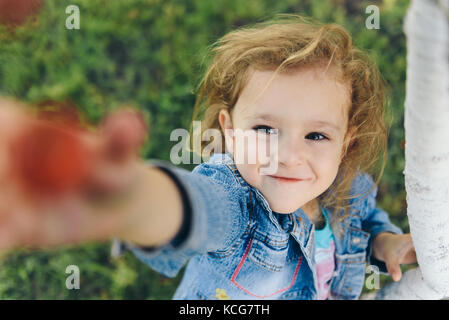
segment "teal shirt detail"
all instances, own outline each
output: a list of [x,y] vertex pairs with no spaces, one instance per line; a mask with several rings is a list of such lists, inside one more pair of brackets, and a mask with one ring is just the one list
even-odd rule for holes
[[321,208],[322,213],[325,219],[325,227],[319,230],[315,230],[315,239],[317,248],[329,248],[331,241],[335,239],[334,238],[326,212],[325,208]]

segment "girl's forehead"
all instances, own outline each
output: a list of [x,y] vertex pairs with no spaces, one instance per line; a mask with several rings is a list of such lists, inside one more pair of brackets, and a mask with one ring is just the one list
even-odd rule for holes
[[270,71],[253,70],[234,107],[233,114],[244,119],[259,117],[272,120],[284,118],[293,120],[297,118],[312,118],[331,119],[336,122],[346,122],[347,115],[350,104],[350,85],[339,81],[335,72],[330,69],[316,68],[305,68],[292,73],[277,73]]

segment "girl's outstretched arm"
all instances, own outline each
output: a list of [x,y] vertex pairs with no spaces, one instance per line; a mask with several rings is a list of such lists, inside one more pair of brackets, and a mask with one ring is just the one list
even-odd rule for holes
[[207,161],[197,166],[192,172],[176,167],[165,161],[150,161],[151,164],[159,168],[173,180],[179,191],[183,206],[182,224],[176,236],[170,241],[158,246],[137,246],[132,243],[116,241],[113,250],[115,256],[125,249],[129,249],[141,260],[152,268],[168,277],[174,277],[189,259],[197,255],[206,253],[223,255],[231,252],[249,229],[253,221],[251,217],[255,214],[252,209],[254,204],[253,199],[234,166],[232,158],[227,154],[215,154]]
[[[183,217],[183,205],[178,188],[174,182],[168,175],[157,168],[153,167],[149,167],[145,164],[140,164],[138,181],[135,186],[130,186],[132,190],[127,198],[114,209],[118,215],[123,215],[123,223],[117,229],[115,236],[140,246],[148,247],[161,245],[173,239],[180,229]],[[108,205],[101,205],[97,210],[105,211],[101,214],[107,215],[109,210]]]

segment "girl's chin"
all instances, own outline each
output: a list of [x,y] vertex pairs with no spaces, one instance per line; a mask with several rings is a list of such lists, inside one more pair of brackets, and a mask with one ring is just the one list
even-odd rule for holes
[[284,202],[285,203],[274,203],[274,204],[269,202],[270,206],[270,207],[274,212],[282,214],[288,214],[292,213],[296,211],[303,206],[306,202],[302,203],[289,204]]
[[[296,211],[309,201],[309,199],[301,199],[297,196],[298,192],[277,192],[273,190],[263,190],[262,188],[261,192],[267,201],[272,211],[278,213],[287,214],[292,213]],[[276,191],[281,191],[280,189]]]

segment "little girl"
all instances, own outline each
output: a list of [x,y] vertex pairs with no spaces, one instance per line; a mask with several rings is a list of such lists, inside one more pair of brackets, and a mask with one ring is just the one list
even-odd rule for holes
[[[213,50],[214,58],[204,77],[196,107],[206,107],[203,129],[220,128],[224,134],[221,144],[226,148],[215,153],[207,162],[196,167],[192,173],[160,163],[152,163],[173,179],[179,191],[183,210],[183,224],[174,239],[164,245],[144,248],[128,243],[128,248],[153,269],[173,278],[187,262],[184,278],[175,294],[174,299],[354,299],[359,297],[364,283],[366,261],[379,267],[380,271],[390,271],[396,281],[400,276],[399,263],[414,262],[410,236],[398,236],[402,231],[390,223],[387,214],[376,207],[376,190],[372,179],[364,172],[372,168],[386,144],[386,129],[384,125],[384,92],[381,77],[375,65],[360,51],[353,47],[350,36],[342,27],[307,22],[299,18],[289,18],[234,31],[221,38]],[[277,134],[278,144],[276,155],[277,172],[272,175],[261,175],[262,162],[252,164],[234,159],[248,159],[253,146],[238,148],[235,133],[240,132],[257,131],[259,140]]]
[[[182,281],[173,299],[358,299],[364,283],[366,262],[377,266],[381,272],[389,272],[397,282],[401,277],[400,264],[417,262],[410,236],[391,224],[386,213],[376,207],[376,185],[367,173],[375,167],[379,155],[383,155],[382,169],[385,161],[386,131],[384,123],[384,87],[378,69],[365,54],[353,46],[349,35],[341,26],[321,24],[293,16],[230,32],[219,40],[212,51],[214,58],[203,79],[196,107],[205,109],[203,129],[219,129],[224,135],[215,141],[214,155],[191,172],[173,166],[166,162],[154,160],[145,165],[136,160],[132,162],[134,182],[122,190],[111,204],[103,199],[87,205],[70,216],[79,227],[77,233],[63,239],[63,233],[39,243],[48,244],[106,238],[112,235],[124,242],[119,242],[152,268],[172,278],[187,264]],[[258,140],[268,141],[268,137],[276,137],[277,147],[269,161],[275,161],[277,170],[268,174],[261,173],[266,163],[259,159],[253,163],[246,161],[254,149],[254,145],[239,145],[235,132],[255,132]],[[16,239],[8,242],[17,244],[22,242]]]

